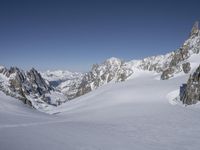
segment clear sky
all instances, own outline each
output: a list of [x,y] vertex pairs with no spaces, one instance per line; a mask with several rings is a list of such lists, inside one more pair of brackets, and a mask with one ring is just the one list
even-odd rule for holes
[[195,20],[200,20],[200,0],[128,0],[90,0],[67,0],[63,1],[55,0],[54,1],[48,0],[45,1],[41,0],[13,0],[0,0],[0,64],[9,67],[14,65],[26,69],[34,67],[40,70],[53,69],[68,69],[74,71],[87,71],[93,63],[99,63],[110,57],[117,57],[125,60],[138,59],[148,56],[165,53],[174,50],[180,46],[188,36],[193,24]]

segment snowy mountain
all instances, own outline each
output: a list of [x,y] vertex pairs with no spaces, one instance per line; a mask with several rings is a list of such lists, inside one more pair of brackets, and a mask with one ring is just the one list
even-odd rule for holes
[[131,63],[130,66],[132,65],[132,69],[134,70],[135,68],[145,70],[154,71],[158,73],[161,73],[161,79],[163,80],[168,79],[175,76],[180,73],[184,72],[185,73],[189,73],[190,69],[190,62],[187,60],[193,55],[199,55],[200,47],[200,37],[198,25],[198,22],[196,22],[193,27],[189,37],[184,43],[181,47],[174,51],[165,55],[162,55],[149,57],[135,63],[135,61],[132,62],[134,63],[129,62]]
[[80,96],[93,90],[103,85],[112,81],[115,82],[120,81],[124,81],[132,74],[132,70],[131,69],[126,67],[125,63],[119,59],[115,58],[109,58],[111,59],[107,59],[105,62],[100,65],[97,64],[93,66],[90,72],[86,73],[82,79],[81,83],[78,88],[78,91],[77,96]]
[[81,81],[83,77],[83,74],[81,73],[76,72],[72,72],[65,70],[66,71],[61,70],[51,71],[48,70],[47,72],[42,72],[41,74],[44,79],[48,80],[51,85],[57,90],[65,94],[68,99],[69,100],[74,98],[75,96],[76,98],[76,94],[78,91],[78,86],[79,86]]
[[7,94],[8,95],[12,96],[21,100],[26,104],[37,109],[42,111],[47,109],[47,111],[49,107],[53,107],[62,103],[66,101],[67,99],[63,94],[57,91],[51,86],[47,80],[43,79],[39,73],[33,67],[30,71],[26,72],[16,67],[12,67],[8,69],[2,66],[0,68],[0,90]]
[[[119,59],[113,57],[107,60],[101,64],[95,64],[90,71],[82,76],[77,80],[73,80],[73,93],[70,97],[70,99],[76,98],[89,92],[97,88],[110,82],[118,82],[127,80],[132,77],[134,77],[138,72],[149,71],[161,74],[160,75],[160,79],[165,80],[179,75],[183,73],[187,74],[190,73],[192,65],[189,60],[190,57],[194,55],[199,55],[200,47],[200,35],[198,26],[198,22],[196,22],[192,29],[189,37],[180,48],[165,55],[161,55],[144,58],[143,60],[134,60],[126,62]],[[63,90],[61,85],[60,88],[64,93],[71,93],[70,88]],[[64,85],[71,88],[71,82],[66,82]]]
[[[200,64],[193,64],[190,60],[191,57],[199,56],[200,46],[200,34],[198,26],[198,22],[196,22],[193,27],[189,36],[189,37],[180,48],[165,55],[161,55],[148,57],[141,60],[122,61],[122,60],[113,57],[108,59],[101,64],[97,64],[93,65],[91,70],[86,73],[79,73],[59,70],[55,71],[50,71],[38,73],[34,68],[29,72],[25,73],[21,70],[17,68],[11,68],[10,70],[3,67],[0,68],[1,89],[7,93],[10,93],[10,95],[14,95],[20,99],[32,105],[36,108],[40,107],[45,108],[51,105],[55,105],[60,104],[66,101],[66,99],[70,100],[76,98],[96,89],[99,87],[108,83],[125,81],[131,79],[144,72],[151,72],[159,74],[159,79],[164,80],[184,74],[188,74]],[[56,93],[60,96],[55,100],[50,97]],[[39,103],[45,104],[44,107]],[[47,96],[45,96],[49,93],[52,93]],[[54,98],[57,96],[53,96]]]
[[186,74],[190,73],[191,67],[191,63],[187,60],[193,55],[199,55],[200,47],[200,37],[198,25],[198,22],[196,22],[192,29],[189,37],[180,48],[165,55],[161,55],[148,57],[141,60],[134,60],[126,62],[114,57],[108,59],[101,64],[94,64],[89,72],[84,74],[78,73],[74,73],[67,71],[47,71],[41,75],[46,79],[58,90],[65,94],[69,99],[73,99],[80,96],[85,94],[97,88],[110,82],[119,82],[127,80],[130,78],[136,76],[137,72],[150,71],[160,74],[160,78],[163,80],[169,79],[182,73],[186,73]]

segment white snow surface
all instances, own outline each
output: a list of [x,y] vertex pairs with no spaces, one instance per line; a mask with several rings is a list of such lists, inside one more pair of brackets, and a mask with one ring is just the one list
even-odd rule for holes
[[161,81],[156,79],[159,75],[152,72],[138,72],[138,75],[122,83],[110,83],[74,100],[68,102],[48,112],[50,114],[45,114],[29,108],[16,99],[7,96],[0,91],[0,150],[77,150],[154,150],[197,150],[200,146],[200,119],[199,115],[200,113],[199,104],[192,106],[175,105],[170,103],[178,96],[178,90],[181,84],[187,81],[189,75],[181,75],[168,80]]

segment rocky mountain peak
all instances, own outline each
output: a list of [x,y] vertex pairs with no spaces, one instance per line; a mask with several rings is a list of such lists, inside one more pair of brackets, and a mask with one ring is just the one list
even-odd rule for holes
[[193,26],[190,34],[191,37],[197,36],[199,33],[199,23],[200,22],[196,21]]
[[27,71],[27,77],[29,81],[33,84],[35,84],[42,89],[47,91],[51,89],[51,87],[50,87],[48,82],[44,80],[40,74],[36,69],[32,68],[28,73]]
[[4,74],[8,77],[9,77],[17,75],[22,74],[22,72],[19,68],[15,67],[10,67],[10,69],[6,69],[5,67],[4,71],[5,69]]
[[112,57],[108,59],[104,62],[104,64],[111,65],[121,65],[122,64],[122,60],[121,60],[118,58]]

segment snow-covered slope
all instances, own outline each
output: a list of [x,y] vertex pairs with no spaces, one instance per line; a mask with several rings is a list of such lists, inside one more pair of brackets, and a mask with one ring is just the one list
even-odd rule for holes
[[[187,80],[189,74],[182,74],[169,80],[156,80],[160,75],[153,72],[146,71],[140,72],[133,78],[121,83],[110,83],[103,86],[94,91],[84,95],[72,101],[66,103],[48,112],[55,115],[46,115],[25,107],[20,102],[6,96],[0,91],[0,149],[5,150],[27,150],[44,149],[53,150],[57,149],[62,150],[97,150],[101,149],[106,150],[131,150],[135,149],[140,150],[182,150],[184,149],[195,150],[199,149],[200,145],[199,141],[200,135],[200,123],[199,114],[200,112],[199,105],[184,107],[178,104],[173,98],[178,96],[177,90],[179,89],[179,86]],[[199,63],[199,57],[191,59],[194,63]],[[172,102],[177,105],[171,105]]]

